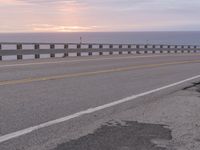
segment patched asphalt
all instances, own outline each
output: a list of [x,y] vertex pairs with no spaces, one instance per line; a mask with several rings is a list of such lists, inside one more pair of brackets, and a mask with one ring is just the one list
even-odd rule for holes
[[53,150],[166,150],[166,148],[164,147],[160,147],[152,142],[154,140],[161,140],[168,141],[172,139],[171,132],[171,130],[164,125],[155,124],[151,124],[141,123],[133,121],[126,121],[124,122],[113,122],[115,123],[110,122],[104,125],[103,125],[99,128],[93,133],[79,138],[79,139],[72,140],[65,143],[63,143],[57,146],[58,147]]
[[[199,74],[199,62],[179,65],[169,65],[161,67],[135,69],[131,70],[112,73],[104,73],[96,75],[75,77],[71,78],[66,78],[58,80],[52,80],[3,86],[0,87],[0,131],[1,136],[34,126],[82,111],[116,101],[129,96],[141,93],[177,82]],[[111,115],[119,115],[118,112],[125,112],[129,108],[137,109],[140,105],[145,107],[145,111],[149,119],[153,118],[151,123],[155,123],[156,117],[164,109],[168,112],[164,117],[168,118],[173,118],[171,122],[178,118],[183,119],[178,116],[174,120],[173,116],[176,114],[179,115],[184,113],[187,107],[193,112],[195,106],[197,107],[194,111],[196,122],[199,113],[196,110],[200,110],[198,106],[199,99],[195,97],[190,100],[184,100],[185,97],[178,97],[177,104],[174,104],[174,98],[164,103],[164,100],[158,107],[157,105],[152,109],[145,106],[155,101],[153,95],[135,100],[130,103],[125,103],[114,108],[113,107],[104,111],[99,111],[97,117],[94,117],[94,114],[87,115],[48,127],[14,139],[12,139],[0,144],[0,149],[5,150],[47,150],[57,147],[58,150],[64,148],[64,145],[69,144],[69,140],[78,138],[86,135],[92,132],[94,128],[98,127],[109,120],[105,120],[104,116],[108,117]],[[120,59],[114,59],[94,61],[87,61],[68,63],[62,63],[21,66],[4,67],[0,68],[0,80],[5,82],[22,79],[37,78],[45,76],[53,76],[67,74],[72,74],[86,72],[90,72],[130,66],[157,64],[179,61],[188,61],[199,60],[200,56],[189,56],[174,55],[174,56],[158,57]],[[136,133],[128,133],[132,130],[127,128],[127,138],[123,133],[127,125],[126,121],[126,125],[122,124],[117,127],[122,129],[117,132],[113,129],[117,134],[108,132],[100,142],[104,143],[108,140],[109,135],[115,138],[110,140],[112,144],[117,146],[112,149],[133,149],[131,143],[126,143],[130,139],[133,141],[141,138],[140,146],[152,146],[152,149],[160,149],[151,141],[157,136],[149,138],[135,137]],[[141,121],[140,126],[144,126],[145,121],[137,120],[139,115],[142,115],[140,119],[146,117],[139,113],[126,113],[121,120],[125,120],[126,116],[136,117],[130,121]],[[175,88],[162,91],[155,94],[164,96],[165,94],[179,89]],[[116,128],[116,125],[105,125],[99,129],[103,134],[103,129],[108,128]],[[152,133],[151,131],[157,130],[158,126],[153,124],[155,129],[149,129],[146,125],[144,130],[148,133]],[[133,127],[134,132],[138,131],[134,128],[138,123],[132,122],[132,124],[128,123],[129,128]],[[2,62],[0,65],[15,65],[16,62]],[[146,149],[152,150],[148,147],[139,147],[138,150]],[[182,114],[184,122],[192,117],[184,117]],[[166,125],[168,122],[156,123]],[[163,129],[159,133],[165,135]],[[102,119],[101,123],[93,124]],[[27,63],[27,61],[20,61],[20,63]],[[87,147],[83,147],[82,150],[87,150]],[[162,116],[158,120],[164,120]],[[188,106],[189,101],[192,109]],[[93,150],[99,149],[95,146]],[[73,58],[74,61],[80,58]],[[49,60],[49,62],[54,61],[54,59]],[[162,137],[161,139],[171,139]],[[112,58],[117,56],[108,56]],[[29,63],[38,61],[29,61]],[[67,60],[72,58],[61,59]],[[180,103],[183,98],[184,102]],[[100,133],[95,131],[94,134]],[[92,131],[89,127],[93,127]],[[178,112],[177,108],[181,109]],[[160,125],[164,128],[166,126]],[[85,57],[80,59],[86,59]],[[162,150],[165,148],[159,148]]]

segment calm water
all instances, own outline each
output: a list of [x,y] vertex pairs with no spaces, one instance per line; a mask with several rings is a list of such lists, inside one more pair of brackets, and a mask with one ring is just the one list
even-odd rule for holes
[[[80,37],[82,37],[82,42],[90,43],[103,43],[130,44],[128,43],[135,44],[189,44],[200,45],[200,31],[196,32],[114,32],[106,33],[100,32],[102,33],[18,33],[0,34],[0,42],[56,42],[60,42],[73,43],[80,42]],[[3,60],[13,60],[17,59],[16,56],[5,56],[4,55]],[[22,58],[25,59],[30,59],[34,58],[34,55],[27,55]],[[50,56],[48,55],[41,55],[41,58],[47,58]],[[56,57],[61,57],[64,55],[62,54],[56,54]],[[77,54],[70,54],[70,56],[74,56]]]
[[159,44],[200,44],[200,31],[196,32],[124,32],[96,33],[18,33],[0,34],[0,42],[80,42],[80,37],[82,37],[83,41],[84,42],[105,43],[118,43],[116,44],[122,43],[120,44],[127,43],[134,43],[141,44],[139,43],[146,44],[146,43]]

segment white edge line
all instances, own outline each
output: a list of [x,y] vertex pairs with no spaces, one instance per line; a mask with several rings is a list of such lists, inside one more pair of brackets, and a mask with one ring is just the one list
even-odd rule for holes
[[[32,65],[38,65],[53,64],[67,63],[80,62],[94,61],[109,60],[125,59],[138,58],[146,58],[157,57],[172,56],[170,55],[164,54],[166,55],[156,55],[140,56],[129,56],[117,57],[113,58],[115,57],[101,58],[97,58],[85,59],[73,60],[59,61],[47,62],[43,61],[45,62],[30,63],[18,64],[14,64],[0,65],[0,68],[11,67],[29,66]],[[186,55],[182,55],[180,56],[185,56]],[[173,56],[177,56],[175,55],[173,55]],[[177,55],[178,56],[179,56],[181,55]]]
[[162,90],[176,86],[189,81],[200,78],[200,75],[198,75],[193,77],[192,77],[175,83],[164,86],[159,88],[142,93],[121,99],[114,102],[99,106],[98,107],[90,108],[86,110],[81,111],[71,115],[54,120],[50,121],[34,126],[24,129],[8,134],[1,136],[0,137],[0,143],[13,139],[19,137],[23,135],[25,135],[34,131],[47,127],[64,122],[65,122],[72,119],[83,116],[84,115],[93,113],[104,109],[112,107],[116,105],[117,105],[130,101],[134,100],[134,99],[148,95]]

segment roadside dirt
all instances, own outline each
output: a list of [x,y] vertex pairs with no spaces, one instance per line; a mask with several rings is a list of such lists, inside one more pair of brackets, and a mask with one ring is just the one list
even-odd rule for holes
[[200,82],[194,83],[190,86],[186,87],[180,91],[171,94],[161,99],[153,101],[150,103],[142,105],[133,109],[130,109],[122,113],[112,116],[108,122],[103,124],[98,128],[91,133],[76,139],[58,145],[54,150],[200,150]]

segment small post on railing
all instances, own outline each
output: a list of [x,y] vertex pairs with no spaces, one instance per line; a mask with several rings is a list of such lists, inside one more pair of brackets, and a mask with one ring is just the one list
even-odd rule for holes
[[[2,45],[0,43],[0,52],[2,49]],[[2,56],[0,54],[0,61],[2,61]]]
[[[55,49],[55,45],[54,44],[50,44],[50,49],[53,50]],[[55,56],[55,53],[51,53],[50,56],[52,58],[56,57]]]
[[[90,44],[88,46],[89,50],[92,50],[93,46],[94,45]],[[92,52],[89,52],[88,55],[91,56],[92,56]]]
[[[39,50],[40,49],[40,45],[39,44],[35,44],[34,47],[35,50]],[[39,59],[40,57],[40,55],[39,54],[35,54],[35,59]]]
[[[22,50],[22,44],[17,44],[17,50]],[[23,56],[21,55],[17,55],[17,60],[19,60],[23,59]]]
[[[77,49],[80,51],[81,49],[81,44],[77,44]],[[81,56],[81,52],[78,52],[77,51],[77,56]]]
[[128,54],[131,54],[131,47],[133,46],[129,45],[128,46]]
[[68,44],[64,44],[65,53],[64,53],[63,57],[68,57],[69,56],[68,52],[68,48],[69,48]]
[[109,45],[109,49],[112,49],[110,50],[109,50],[109,54],[112,55],[113,53],[112,48],[113,50],[113,45],[111,45],[113,44]]
[[123,46],[121,45],[119,45],[119,56],[120,54],[121,56],[122,52],[120,49],[122,49]]
[[[102,48],[103,50],[103,45],[101,43],[99,46],[100,51]],[[99,52],[99,55],[103,55],[103,52]]]

